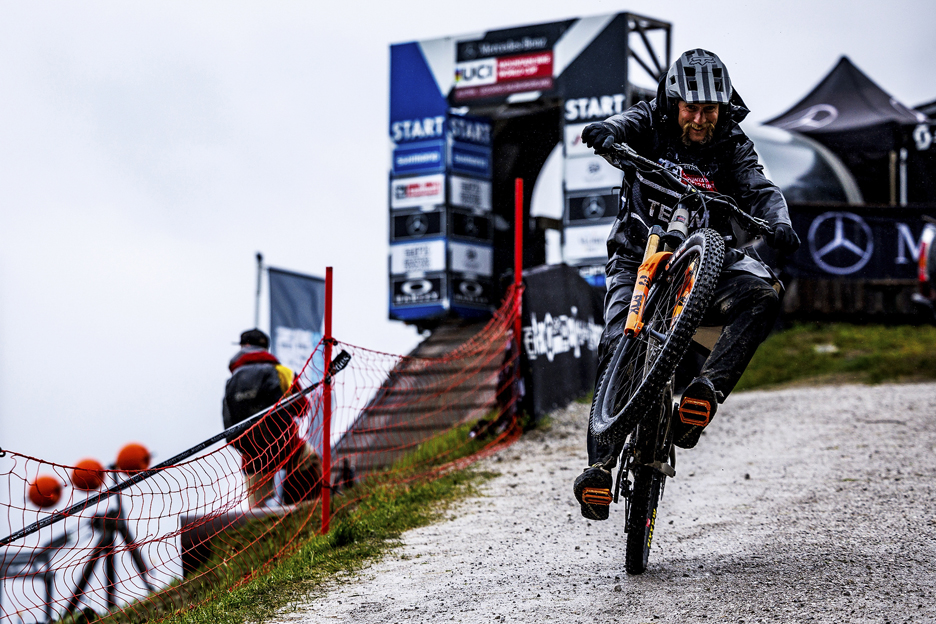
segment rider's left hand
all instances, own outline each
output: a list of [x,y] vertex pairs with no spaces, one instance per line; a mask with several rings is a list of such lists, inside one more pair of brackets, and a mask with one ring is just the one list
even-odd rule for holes
[[798,236],[791,226],[787,224],[778,224],[775,228],[770,244],[773,247],[783,254],[791,254],[799,248],[801,242]]

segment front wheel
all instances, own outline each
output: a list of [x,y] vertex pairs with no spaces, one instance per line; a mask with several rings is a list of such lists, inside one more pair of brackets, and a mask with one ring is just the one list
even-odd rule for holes
[[634,575],[641,574],[646,570],[653,536],[662,483],[665,476],[651,467],[639,465],[634,468],[634,482],[627,513],[627,531],[625,561],[626,573]]
[[674,253],[666,267],[654,278],[644,310],[644,329],[634,338],[623,338],[618,342],[597,386],[590,416],[590,430],[601,444],[615,444],[624,440],[658,400],[687,349],[712,297],[724,262],[725,246],[721,236],[713,229],[701,229],[691,234]]

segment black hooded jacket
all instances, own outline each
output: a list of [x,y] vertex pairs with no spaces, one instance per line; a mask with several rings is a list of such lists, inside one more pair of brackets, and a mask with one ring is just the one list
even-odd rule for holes
[[[694,168],[713,184],[716,191],[733,197],[740,207],[754,216],[764,219],[772,226],[791,223],[786,202],[777,186],[766,178],[760,165],[751,140],[743,132],[738,123],[750,113],[737,93],[733,94],[730,103],[722,106],[712,140],[703,145],[694,144],[687,146],[681,141],[681,130],[677,122],[678,102],[667,97],[661,80],[655,99],[650,102],[640,102],[619,114],[605,120],[614,129],[616,141],[626,143],[643,156],[656,162],[688,166],[688,174]],[[626,190],[619,215],[613,226],[607,243],[609,259],[608,275],[614,270],[616,256],[642,257],[648,227],[655,223],[666,224],[654,216],[641,196],[641,188],[633,172],[627,172],[624,182]],[[728,249],[725,268],[769,277],[769,272],[752,250]]]

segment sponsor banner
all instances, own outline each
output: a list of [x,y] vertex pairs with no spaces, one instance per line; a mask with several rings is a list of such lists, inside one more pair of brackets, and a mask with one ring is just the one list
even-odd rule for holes
[[618,197],[613,191],[601,190],[593,193],[569,196],[566,200],[566,221],[572,225],[589,225],[601,222],[610,222],[615,218],[618,212]]
[[453,307],[462,306],[489,308],[496,304],[493,289],[493,282],[489,279],[459,276],[453,275],[452,280],[451,301]]
[[[269,285],[271,351],[282,364],[296,373],[302,371],[311,355],[313,359],[306,371],[313,382],[318,379],[314,371],[323,371],[323,351],[314,352],[322,337],[325,306],[325,281],[321,278],[270,267],[268,271]],[[317,435],[313,434],[311,441],[318,452],[322,452],[321,428],[321,412],[317,408],[311,415],[312,432],[319,431]]]
[[465,88],[454,91],[454,99],[458,102],[477,99],[498,97],[520,92],[552,90],[553,84],[552,77],[545,77],[501,83],[480,87]]
[[391,308],[422,306],[442,303],[445,297],[445,274],[432,274],[424,277],[410,278],[391,278]]
[[491,220],[489,217],[480,215],[465,211],[456,210],[452,209],[449,214],[451,225],[451,237],[466,239],[477,241],[485,241],[490,242],[492,238]]
[[435,240],[413,243],[390,244],[390,270],[392,275],[423,273],[446,270],[445,242],[444,238]]
[[497,62],[497,82],[542,78],[551,78],[553,73],[553,58],[552,51],[531,55],[523,55],[503,58],[499,58]]
[[522,334],[524,380],[535,417],[538,418],[592,391],[594,387],[597,364],[597,350],[603,328],[603,310],[601,294],[580,277],[576,269],[565,265],[549,265],[524,271]]
[[487,212],[492,209],[492,184],[487,181],[453,175],[449,177],[451,189],[450,200],[451,205]]
[[451,170],[454,172],[490,178],[492,169],[491,162],[491,149],[457,142],[453,142],[451,149]]
[[440,140],[430,142],[411,144],[396,148],[393,153],[392,170],[395,175],[405,175],[442,172],[445,168],[445,142]]
[[581,133],[588,124],[583,123],[579,124],[566,124],[564,128],[564,138],[565,154],[567,158],[595,155],[593,149],[586,147],[582,140]]
[[445,204],[445,175],[440,173],[430,175],[391,179],[391,208],[396,209]]
[[600,156],[589,156],[591,157],[565,158],[565,187],[567,191],[588,190],[602,188],[609,188],[621,185],[623,178],[623,172],[612,166]]
[[489,32],[483,39],[456,42],[456,59],[458,63],[480,59],[508,56],[527,55],[549,51],[565,31],[568,26],[568,22],[558,22],[526,27],[515,28]]
[[460,116],[450,115],[448,119],[449,135],[454,141],[489,147],[492,146],[492,125],[489,120],[465,116]]
[[[551,90],[553,86],[553,53],[551,49],[542,48],[539,52],[505,55],[489,55],[460,59],[455,65],[454,91],[453,96],[456,101],[501,96],[518,92]],[[508,44],[486,48],[490,50],[499,49],[524,49],[522,42],[519,47]],[[549,43],[548,39],[544,38],[539,42],[546,47]],[[467,50],[459,43],[459,50]],[[530,51],[534,50],[536,46],[531,46]]]
[[394,213],[391,218],[392,222],[390,238],[391,242],[428,238],[437,238],[443,235],[443,210],[436,210],[428,212],[423,211],[406,214],[400,214]]
[[931,212],[917,209],[892,207],[870,208],[849,206],[847,210],[829,210],[817,207],[790,205],[792,225],[802,240],[802,247],[784,263],[784,270],[795,277],[859,280],[872,279],[889,279],[914,280],[917,276],[924,224],[923,215]]
[[597,259],[603,261],[607,259],[607,249],[606,244],[611,228],[610,222],[605,224],[586,226],[570,226],[565,228],[563,235],[563,258],[565,262],[575,264],[583,260],[593,260]]
[[451,259],[449,264],[450,270],[474,275],[491,276],[493,271],[493,253],[490,245],[481,245],[450,241],[449,250]]

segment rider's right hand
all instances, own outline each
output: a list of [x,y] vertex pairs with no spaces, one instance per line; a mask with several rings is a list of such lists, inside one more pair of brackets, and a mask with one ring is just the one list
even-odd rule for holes
[[605,122],[597,122],[587,125],[582,132],[582,139],[586,146],[593,149],[598,154],[609,153],[615,141],[615,129],[612,125]]

